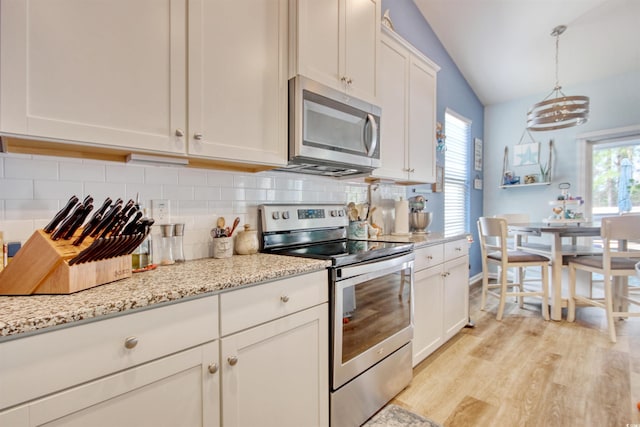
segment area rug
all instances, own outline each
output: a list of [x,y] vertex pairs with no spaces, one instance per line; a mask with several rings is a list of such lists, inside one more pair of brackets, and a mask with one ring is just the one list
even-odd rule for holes
[[439,424],[407,410],[399,406],[390,403],[381,410],[366,423],[361,427],[441,427]]

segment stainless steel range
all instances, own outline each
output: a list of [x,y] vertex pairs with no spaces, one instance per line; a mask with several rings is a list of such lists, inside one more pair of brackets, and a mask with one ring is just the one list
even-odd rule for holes
[[260,205],[262,252],[331,260],[328,282],[331,312],[330,339],[330,406],[332,427],[360,425],[410,383],[412,377],[411,344],[413,333],[413,244],[346,239],[348,222],[344,205],[289,205]]

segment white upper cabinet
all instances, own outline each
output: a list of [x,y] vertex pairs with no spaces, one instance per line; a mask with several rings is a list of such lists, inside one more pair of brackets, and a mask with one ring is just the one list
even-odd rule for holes
[[280,166],[287,163],[287,0],[239,0],[231,1],[209,0],[190,0],[189,7],[189,80],[188,155],[234,161],[240,159],[246,162]]
[[380,48],[380,60],[378,84],[379,92],[378,100],[382,109],[381,128],[381,168],[375,170],[372,175],[379,178],[391,179],[403,184],[435,183],[436,156],[435,151],[436,92],[437,71],[439,67],[394,33],[383,27]]
[[54,2],[46,0],[3,0],[0,6],[0,130],[5,133],[118,147],[132,147],[157,152],[184,153],[186,149],[184,138],[176,137],[176,131],[185,129],[186,121],[186,0],[59,0]]
[[290,77],[300,74],[336,89],[345,91],[353,96],[373,103],[377,102],[377,81],[378,47],[380,36],[381,0],[290,0]]
[[84,0],[3,0],[1,4],[0,109],[0,131],[4,133],[138,151],[178,154],[234,163],[281,166],[287,163],[287,0],[94,0],[88,2]]

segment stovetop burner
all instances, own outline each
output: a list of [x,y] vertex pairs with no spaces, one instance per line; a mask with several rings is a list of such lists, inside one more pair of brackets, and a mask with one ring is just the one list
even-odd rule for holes
[[351,240],[346,238],[349,221],[345,209],[345,205],[264,205],[260,206],[262,251],[277,254],[331,260],[333,266],[339,266],[370,261],[409,252],[413,249],[413,243],[406,243],[358,240]]

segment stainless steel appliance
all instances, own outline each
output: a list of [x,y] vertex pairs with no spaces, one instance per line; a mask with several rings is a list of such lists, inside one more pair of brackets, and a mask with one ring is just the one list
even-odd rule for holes
[[414,233],[421,234],[428,233],[427,229],[432,221],[432,212],[424,211],[427,200],[420,194],[409,199],[409,222],[411,230]]
[[347,240],[348,220],[344,205],[261,205],[260,210],[262,252],[331,260],[328,277],[328,289],[331,309],[330,342],[330,402],[332,427],[359,426],[399,392],[408,385],[412,378],[411,341],[413,334],[413,267],[414,263],[413,244],[407,243]]
[[381,111],[379,107],[353,97],[344,92],[338,91],[301,76],[297,76],[289,81],[289,164],[283,170],[327,176],[349,176],[367,173],[380,166],[380,132],[379,127]]

